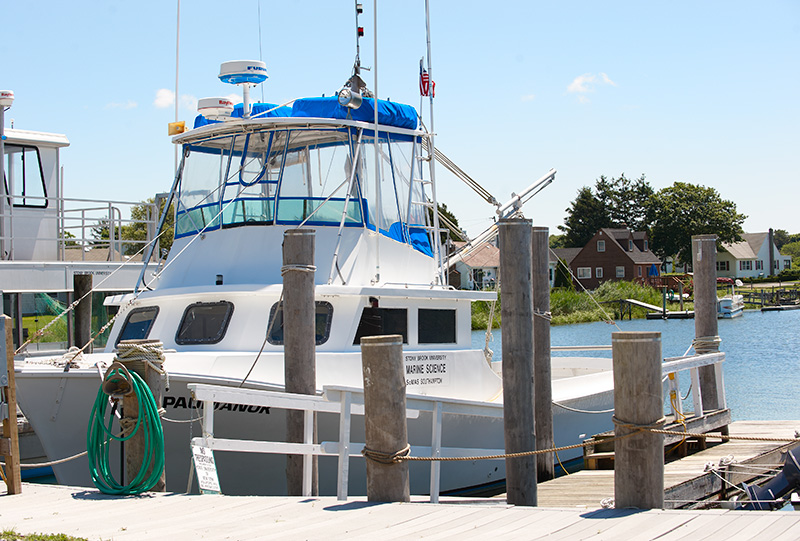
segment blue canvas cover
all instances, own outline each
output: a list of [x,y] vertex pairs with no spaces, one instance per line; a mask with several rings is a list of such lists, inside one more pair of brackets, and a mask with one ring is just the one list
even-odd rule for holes
[[[265,103],[254,103],[252,106],[251,117],[288,117],[292,116],[292,108],[285,106],[279,107],[275,104]],[[194,121],[194,128],[198,128],[206,125],[221,122],[216,120],[210,120],[199,114]],[[231,118],[242,118],[243,114],[243,103],[239,103],[234,106],[234,110],[231,114]],[[271,111],[266,114],[261,114],[267,111]]]
[[[374,122],[374,107],[375,99],[366,97],[358,109],[352,109],[339,105],[337,96],[332,97],[305,98],[295,101],[292,108],[292,117],[308,117],[342,119],[351,118],[355,120],[367,122]],[[378,120],[379,124],[408,129],[417,129],[417,114],[415,109],[408,105],[378,99]]]

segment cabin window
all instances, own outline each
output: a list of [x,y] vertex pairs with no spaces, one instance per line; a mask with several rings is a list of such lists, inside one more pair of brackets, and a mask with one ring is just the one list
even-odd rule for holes
[[220,342],[224,336],[234,308],[232,303],[224,301],[209,303],[195,303],[186,308],[178,331],[175,338],[176,343],[181,345],[204,344],[214,344]]
[[[329,339],[332,319],[333,307],[329,302],[323,301],[315,301],[315,345],[323,345]],[[268,336],[269,343],[273,345],[284,345],[284,337],[283,314],[282,307],[278,307],[278,303],[274,303],[270,311],[268,322],[270,329]]]
[[6,144],[4,148],[7,155],[7,160],[5,166],[5,187],[6,193],[12,196],[12,202],[15,207],[25,207],[46,208],[48,205],[46,189],[39,152],[36,147],[32,147]]
[[116,344],[123,340],[147,339],[155,319],[159,311],[159,307],[153,306],[133,309],[127,317],[117,339]]
[[625,276],[625,267],[623,266],[617,266],[616,269],[616,278],[624,278]]
[[591,268],[589,267],[578,267],[577,270],[577,275],[578,279],[587,279],[591,278]]
[[408,343],[407,332],[407,309],[370,307],[364,307],[353,344],[358,346],[362,337],[399,334],[403,336],[403,343]]
[[456,343],[456,311],[452,309],[419,309],[418,316],[418,342],[421,344],[432,344],[436,343],[449,344]]

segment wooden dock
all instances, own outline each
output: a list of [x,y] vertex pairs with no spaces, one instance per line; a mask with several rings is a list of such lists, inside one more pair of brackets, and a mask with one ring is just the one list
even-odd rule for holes
[[[745,476],[752,477],[758,468],[778,465],[781,450],[798,445],[775,442],[749,441],[734,440],[723,443],[714,444],[709,440],[710,446],[706,449],[666,464],[664,473],[665,493],[665,507],[678,508],[706,498],[709,494],[722,494],[723,488],[727,487],[727,496],[737,492],[721,479],[726,476],[726,481],[735,485],[747,480]],[[544,507],[580,507],[586,509],[597,509],[603,500],[614,497],[614,470],[582,470],[571,475],[561,477],[538,485],[539,506]],[[796,430],[800,430],[800,421],[738,421],[729,425],[730,436],[744,436],[794,438]],[[717,464],[731,456],[733,464],[723,469],[722,476],[704,470],[707,463]],[[746,467],[738,467],[742,463]]]
[[800,513],[790,512],[709,510],[633,510],[513,507],[500,500],[469,500],[443,499],[443,503],[367,503],[363,497],[341,502],[332,497],[321,498],[191,495],[166,493],[124,497],[108,496],[91,489],[24,483],[21,495],[0,495],[0,531],[12,529],[18,533],[63,533],[92,540],[165,539],[172,541],[207,539],[262,540],[271,539],[344,539],[352,540],[435,539],[542,539],[584,539],[669,540],[686,538],[723,541],[753,538],[788,541],[800,538]]

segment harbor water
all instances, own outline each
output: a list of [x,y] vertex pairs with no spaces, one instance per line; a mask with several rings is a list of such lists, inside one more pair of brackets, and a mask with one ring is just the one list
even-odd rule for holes
[[[800,311],[762,312],[758,310],[746,310],[741,318],[719,320],[718,331],[721,341],[720,349],[727,355],[723,364],[727,403],[731,411],[733,420],[800,420],[800,401],[797,397],[797,385],[800,379]],[[611,333],[619,331],[658,331],[662,333],[662,353],[665,358],[684,355],[690,346],[695,332],[693,319],[655,320],[636,319],[611,323],[601,322],[556,326],[551,327],[551,342],[552,346],[599,345],[611,345]],[[494,329],[490,346],[494,353],[493,360],[502,358],[502,330]],[[593,351],[589,352],[554,352],[553,355],[611,357],[611,351]],[[473,346],[482,348],[485,340],[485,331],[475,330],[472,336]],[[689,388],[688,373],[681,374],[681,389],[685,396]],[[691,409],[691,396],[684,404]]]

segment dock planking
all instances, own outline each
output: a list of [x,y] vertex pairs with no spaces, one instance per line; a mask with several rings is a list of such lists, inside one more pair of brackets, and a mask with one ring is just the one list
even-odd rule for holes
[[712,510],[635,510],[515,507],[497,499],[484,500],[443,498],[440,504],[427,503],[418,498],[409,503],[370,503],[359,497],[343,503],[332,497],[267,497],[154,493],[138,496],[109,496],[89,489],[24,483],[22,494],[0,496],[0,531],[12,529],[20,533],[63,533],[92,540],[167,539],[174,541],[201,539],[310,539],[387,540],[415,538],[435,540],[486,538],[500,539],[662,539],[720,540],[760,538],[787,540],[800,538],[800,513],[786,512]]
[[[344,503],[332,497],[268,497],[150,493],[138,496],[108,496],[93,489],[24,483],[21,495],[0,494],[0,531],[13,529],[19,533],[63,533],[92,540],[167,539],[174,541],[193,539],[329,539],[370,540],[380,536],[382,541],[413,538],[435,540],[483,538],[502,539],[588,539],[665,540],[690,538],[696,540],[760,539],[791,540],[800,538],[800,513],[787,512],[680,509],[652,510],[600,509],[600,501],[613,495],[613,471],[587,470],[538,485],[539,507],[510,506],[501,498],[482,499],[442,498],[439,504],[428,503],[426,497],[413,495],[410,503],[370,503],[363,497],[354,497]],[[720,478],[704,472],[705,464],[733,455],[734,461],[776,465],[779,443],[734,441],[717,445],[671,463],[665,469],[666,500],[705,477],[719,484],[710,486],[711,491],[720,491]],[[792,438],[799,421],[741,421],[730,425],[731,435]]]
[[[665,507],[678,507],[690,500],[697,500],[722,490],[724,481],[712,473],[704,472],[707,463],[719,464],[721,460],[731,457],[736,464],[745,463],[758,466],[775,465],[779,463],[780,450],[797,444],[783,444],[779,442],[747,441],[734,440],[716,444],[712,444],[706,449],[666,464],[664,472]],[[538,485],[539,507],[564,507],[579,506],[587,509],[598,508],[604,499],[614,497],[614,470],[582,470]],[[729,425],[730,435],[735,436],[793,438],[796,430],[800,429],[800,421],[737,421]],[[731,468],[730,481],[736,484],[742,481],[736,477],[736,465]],[[730,492],[736,491],[728,487]]]

